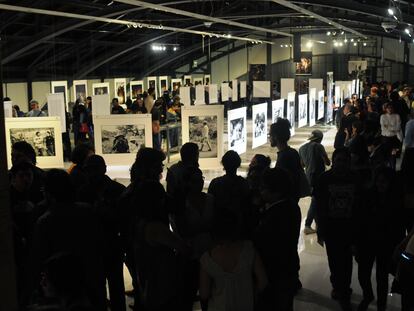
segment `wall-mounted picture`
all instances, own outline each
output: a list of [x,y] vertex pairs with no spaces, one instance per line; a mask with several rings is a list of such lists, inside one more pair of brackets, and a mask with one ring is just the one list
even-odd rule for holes
[[124,78],[120,78],[122,79],[114,79],[114,92],[115,96],[118,100],[119,104],[121,105],[125,104],[126,100],[126,79]]
[[134,162],[138,150],[143,147],[152,147],[152,119],[150,114],[143,114],[135,115],[122,115],[100,116],[94,116],[95,142],[96,153],[103,156],[107,164],[112,165],[129,165]]
[[266,102],[261,104],[253,105],[252,110],[253,132],[252,148],[256,148],[267,143],[267,132],[268,128],[267,123],[267,110],[268,106]]
[[158,98],[159,94],[158,96],[157,79],[156,75],[151,77],[147,77],[147,89],[151,88],[155,89],[156,98]]
[[264,64],[250,64],[249,73],[249,81],[265,81],[266,71],[266,65]]
[[81,102],[85,102],[88,95],[87,92],[87,80],[74,80],[73,83],[74,101],[78,100]]
[[138,80],[140,81],[131,81],[130,84],[130,96],[132,100],[135,100],[139,95],[143,94],[144,90],[144,84],[142,80]]
[[280,100],[276,100],[272,101],[272,123],[274,123],[276,122],[278,118],[284,118],[284,112],[285,100],[283,99],[278,99]]
[[184,86],[189,86],[191,85],[193,80],[192,81],[192,76],[190,75],[185,75],[183,81],[184,79]]
[[308,94],[301,94],[303,95],[299,95],[298,112],[298,128],[306,126],[308,122]]
[[204,75],[204,85],[210,85],[211,83],[211,75]]
[[334,83],[333,72],[328,72],[327,75],[327,86],[326,90],[327,94],[327,100],[326,119],[327,124],[333,120],[333,113],[334,97],[334,93],[333,95],[334,89]]
[[314,126],[316,123],[316,108],[317,110],[316,103],[316,88],[312,88],[311,90],[310,88],[309,99],[309,126]]
[[109,82],[104,82],[106,83],[94,83],[92,86],[93,91],[93,95],[101,95],[110,94],[109,91],[110,85],[109,87]]
[[180,79],[171,79],[171,88],[173,92],[177,92],[177,90],[181,87],[182,83],[182,80]]
[[324,96],[325,98],[324,91],[325,90],[322,90],[318,92],[318,120],[324,118],[324,113],[325,113],[324,109],[325,105]]
[[199,85],[203,85],[203,78],[194,78],[193,80],[193,84],[194,86]]
[[216,168],[220,166],[220,162],[223,152],[224,110],[222,105],[205,105],[201,106],[192,106],[188,107],[184,106],[182,109],[182,135],[183,143],[190,142],[197,144],[200,154],[199,164],[203,168]]
[[312,73],[312,52],[302,52],[301,55],[301,61],[297,63],[296,64],[296,75],[311,75]]
[[295,134],[295,99],[296,93],[294,92],[290,92],[289,94],[288,92],[288,96],[287,115],[287,119],[289,120],[291,127],[291,136],[294,136]]
[[160,95],[161,95],[166,91],[168,91],[168,76],[160,76],[159,79],[159,85]]
[[[63,167],[63,151],[62,140],[61,123],[59,117],[45,117],[41,118],[18,118],[6,119],[6,124],[7,154],[11,155],[11,147],[15,142],[24,141],[30,144],[35,151],[37,159],[37,165],[41,168],[56,168]],[[11,160],[8,156],[8,164],[11,168]]]
[[217,158],[218,148],[217,142],[218,134],[217,130],[218,126],[217,122],[218,118],[216,114],[211,116],[189,116],[189,141],[197,144],[199,149],[199,158]]
[[246,107],[242,107],[244,108],[240,108],[228,111],[228,149],[236,151],[238,154],[242,154],[246,152],[247,148],[247,132],[246,111]]
[[62,93],[64,94],[64,99],[66,108],[68,111],[68,104],[69,100],[68,95],[68,88],[67,81],[52,81],[51,84],[51,89],[53,94]]

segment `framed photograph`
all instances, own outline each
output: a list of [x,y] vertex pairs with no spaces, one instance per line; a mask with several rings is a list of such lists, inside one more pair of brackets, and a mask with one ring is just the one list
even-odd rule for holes
[[193,81],[194,86],[199,85],[203,85],[203,78],[194,78]]
[[35,151],[37,159],[37,166],[43,169],[58,168],[64,168],[61,123],[60,118],[56,117],[45,117],[39,118],[35,117],[33,118],[6,118],[6,122],[5,126],[6,132],[6,141],[8,160],[8,167],[11,168],[11,149],[13,144],[20,141],[25,141],[33,147]]
[[87,80],[74,80],[73,83],[73,89],[74,101],[78,100],[82,102],[85,102],[88,95],[87,86]]
[[322,90],[318,92],[318,120],[324,118],[325,110],[324,112],[325,107],[325,103],[324,98],[325,97],[324,90]]
[[182,85],[182,80],[180,79],[171,79],[171,89],[173,92],[177,92],[177,91]]
[[131,81],[130,84],[130,94],[131,100],[135,100],[139,95],[143,94],[144,90],[144,81],[140,80],[136,81]]
[[298,128],[306,126],[308,122],[308,94],[301,94],[303,95],[299,95],[299,102],[298,107],[299,111],[298,116]]
[[126,101],[126,78],[116,78],[118,79],[114,79],[114,90],[115,98],[117,98],[120,105],[124,105]]
[[223,154],[223,142],[224,122],[224,109],[222,105],[221,105],[182,107],[182,135],[183,143],[192,142],[198,145],[200,153],[199,159],[199,163],[202,168],[215,168],[220,166],[220,162]]
[[284,118],[284,112],[285,100],[283,99],[278,99],[280,100],[276,100],[272,101],[272,123],[274,123],[276,122],[278,118]]
[[109,87],[109,82],[104,82],[106,83],[93,83],[92,87],[93,91],[93,95],[101,95],[110,94],[109,90],[110,86]]
[[191,83],[192,85],[193,79],[192,81],[192,76],[190,75],[185,75],[183,81],[184,79],[184,86],[190,86]]
[[341,92],[341,87],[339,86],[335,86],[335,107],[337,108],[342,107],[343,97],[342,90]]
[[211,83],[211,76],[209,73],[208,75],[204,75],[204,85],[210,85]]
[[247,148],[247,134],[246,111],[246,107],[242,107],[244,108],[240,108],[228,111],[228,150],[235,150],[238,154],[242,154],[246,152]]
[[159,84],[160,96],[162,96],[165,91],[168,91],[168,76],[160,76],[159,79]]
[[333,95],[334,89],[333,72],[328,72],[327,75],[327,90],[326,88],[327,96],[327,100],[326,119],[327,124],[333,120],[333,113],[334,97]]
[[55,94],[48,94],[47,96],[48,110],[48,116],[53,117],[59,117],[59,118],[61,122],[61,129],[62,133],[66,133],[67,126],[66,125],[66,114],[65,107],[64,98],[62,93],[59,93]]
[[205,86],[202,84],[198,84],[195,88],[195,92],[196,98],[194,104],[195,105],[202,105],[206,104],[205,99]]
[[102,156],[108,165],[131,165],[135,160],[136,155],[139,149],[143,147],[152,147],[152,120],[150,114],[121,115],[101,116],[94,116],[95,142],[96,153]]
[[156,97],[155,99],[157,99],[159,95],[158,94],[157,81],[157,77],[155,76],[150,76],[152,77],[147,77],[147,91],[149,88],[153,88],[155,89],[155,93]]
[[271,88],[270,81],[253,81],[253,97],[256,98],[270,98],[271,96]]
[[295,100],[296,94],[295,92],[292,92],[288,93],[287,115],[287,119],[289,120],[291,127],[291,136],[294,136],[295,134]]
[[261,104],[253,105],[252,110],[252,129],[253,127],[252,134],[253,134],[252,147],[253,149],[263,145],[267,143],[268,126],[267,123],[267,115],[268,103],[263,103]]
[[229,101],[229,83],[221,83],[221,102]]
[[301,61],[297,63],[296,64],[296,75],[311,75],[312,73],[312,52],[302,52],[301,55]]
[[64,98],[66,110],[68,111],[69,109],[68,104],[69,100],[68,95],[68,86],[67,81],[51,81],[51,89],[53,94],[62,93],[64,94]]
[[309,99],[309,126],[313,127],[316,123],[316,108],[317,110],[316,103],[316,88],[312,88],[311,90],[310,88]]
[[232,96],[232,101],[234,102],[238,101],[238,80],[232,80],[232,88],[231,86],[232,91],[231,98]]
[[265,80],[266,70],[266,64],[250,64],[249,73],[249,81],[263,81]]
[[209,100],[209,104],[214,104],[218,103],[218,88],[217,84],[209,84],[208,86]]

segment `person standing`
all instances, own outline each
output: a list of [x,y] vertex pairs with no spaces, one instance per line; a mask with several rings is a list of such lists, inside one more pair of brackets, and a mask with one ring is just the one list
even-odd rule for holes
[[[313,188],[316,184],[321,174],[325,171],[325,166],[330,166],[330,161],[328,157],[324,147],[321,143],[323,139],[323,133],[319,130],[314,130],[309,138],[309,142],[304,145],[299,149],[299,153],[301,160],[302,164],[305,168],[305,172],[310,186]],[[304,232],[306,235],[316,233],[316,232],[311,226],[313,221],[315,217],[315,198],[312,194],[311,203],[307,215]]]
[[39,109],[39,105],[38,101],[34,100],[31,100],[30,103],[30,110],[27,114],[26,116],[29,117],[45,117],[46,115],[44,112]]
[[126,113],[124,109],[119,103],[118,99],[113,97],[112,104],[111,114],[124,114]]
[[209,149],[207,150],[209,151],[213,150],[212,149],[211,145],[210,140],[209,128],[207,123],[205,120],[203,123],[202,133],[202,137],[200,151],[202,151],[204,147],[205,143]]

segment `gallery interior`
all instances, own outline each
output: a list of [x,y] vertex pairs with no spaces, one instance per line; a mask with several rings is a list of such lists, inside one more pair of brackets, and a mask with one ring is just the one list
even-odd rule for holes
[[127,311],[190,310],[211,311],[414,310],[414,3],[407,0],[145,0],[0,0],[0,151],[0,311]]

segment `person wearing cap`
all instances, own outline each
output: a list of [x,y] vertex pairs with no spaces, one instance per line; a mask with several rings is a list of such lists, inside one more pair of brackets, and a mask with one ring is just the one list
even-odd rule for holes
[[29,117],[45,117],[46,115],[44,112],[39,109],[39,105],[38,101],[34,100],[31,100],[30,103],[30,110],[27,114],[26,116]]
[[[319,130],[314,130],[309,138],[308,137],[309,142],[299,148],[299,153],[303,167],[305,168],[305,172],[310,186],[313,188],[322,173],[325,172],[325,166],[330,166],[330,161],[328,157],[324,147],[321,143],[323,139],[323,133]],[[316,231],[311,227],[312,223],[315,218],[315,199],[312,194],[311,203],[307,215],[304,232],[307,235],[316,233]]]

